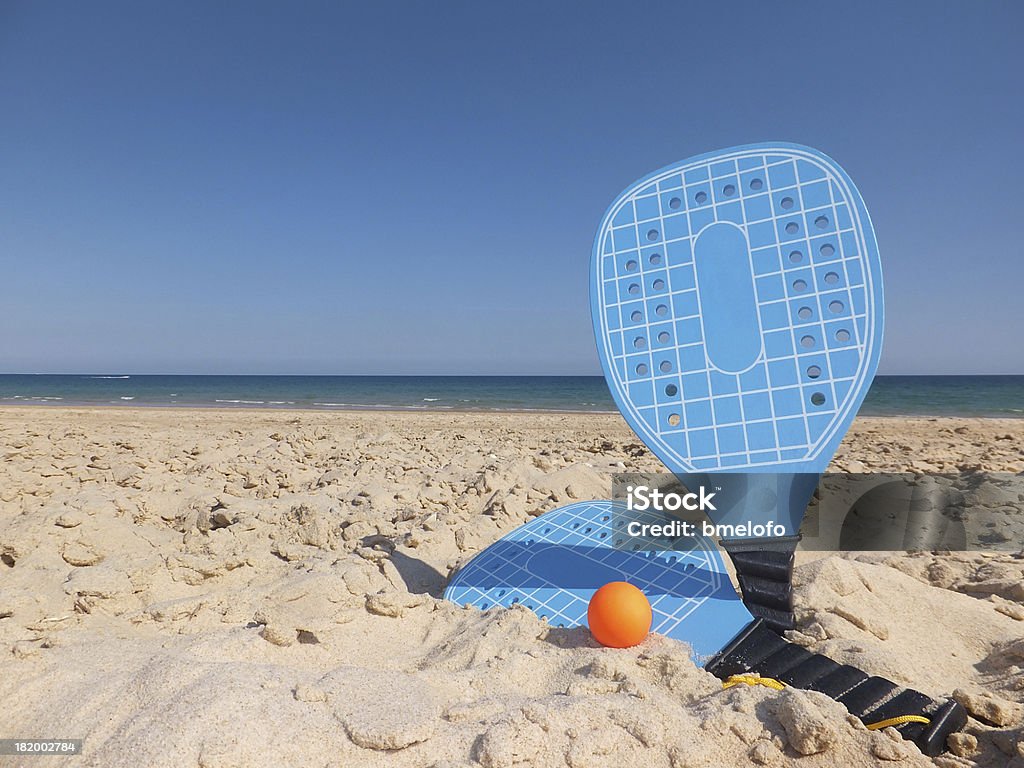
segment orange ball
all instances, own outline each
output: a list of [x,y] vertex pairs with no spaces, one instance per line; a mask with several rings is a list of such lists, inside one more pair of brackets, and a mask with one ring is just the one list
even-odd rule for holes
[[591,598],[588,608],[588,622],[591,633],[598,642],[607,647],[624,648],[636,645],[643,641],[650,630],[653,618],[651,605],[642,591],[635,586],[626,582],[617,581],[606,584],[597,590]]

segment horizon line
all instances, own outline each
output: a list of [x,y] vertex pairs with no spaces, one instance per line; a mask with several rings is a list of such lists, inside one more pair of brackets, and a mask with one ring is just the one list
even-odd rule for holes
[[[0,376],[71,376],[86,377],[179,376],[202,377],[277,377],[310,378],[314,377],[389,378],[518,378],[522,377],[537,378],[604,378],[603,373],[203,373],[175,372],[146,373],[118,371],[32,372],[5,372],[0,372]],[[884,377],[973,377],[980,376],[997,377],[1002,376],[1007,377],[1024,376],[1024,373],[899,373],[887,372],[875,374],[875,378]]]

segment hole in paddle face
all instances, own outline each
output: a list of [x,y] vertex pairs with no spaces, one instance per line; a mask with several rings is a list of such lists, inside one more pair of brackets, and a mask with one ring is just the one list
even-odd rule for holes
[[820,377],[821,373],[821,367],[814,365],[808,367],[807,372],[808,377],[812,379],[816,379]]
[[694,199],[697,204],[703,204],[707,201],[708,197],[706,193],[702,191],[695,193]]
[[677,197],[670,198],[669,205],[670,209],[675,210],[680,208],[681,204],[681,199]]
[[679,414],[674,413],[669,415],[667,420],[669,425],[674,427],[679,425],[681,420]]
[[749,184],[751,190],[757,191],[763,188],[763,183],[762,179],[758,178],[752,178]]
[[840,329],[836,331],[835,337],[837,341],[842,342],[846,342],[850,340],[850,332],[844,329]]
[[635,370],[638,375],[642,376],[646,376],[648,373],[648,366],[642,363],[637,365]]
[[821,406],[825,404],[826,398],[824,394],[820,392],[816,392],[811,395],[811,403],[816,406]]
[[678,392],[677,386],[673,384],[665,386],[665,392],[667,396],[672,397],[676,396]]

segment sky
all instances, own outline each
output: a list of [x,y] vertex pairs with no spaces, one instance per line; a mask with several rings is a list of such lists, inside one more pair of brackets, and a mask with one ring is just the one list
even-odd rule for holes
[[583,2],[8,2],[0,3],[0,301],[6,328],[0,336],[0,372],[411,374],[599,374],[587,295],[590,250],[599,221],[609,203],[635,178],[691,155],[743,143],[780,139],[816,146],[842,164],[859,186],[874,221],[884,265],[887,333],[879,373],[1024,373],[1024,252],[1019,230],[1024,196],[1023,3]]

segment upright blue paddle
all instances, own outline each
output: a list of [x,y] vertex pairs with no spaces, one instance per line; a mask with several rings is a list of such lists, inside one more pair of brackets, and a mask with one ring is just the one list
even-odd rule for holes
[[896,727],[905,738],[913,740],[928,755],[943,751],[948,734],[966,724],[966,712],[955,701],[940,701],[814,653],[785,640],[747,610],[732,587],[724,563],[714,544],[701,536],[681,537],[672,542],[630,535],[629,523],[665,523],[667,518],[654,512],[628,511],[621,502],[593,501],[572,504],[535,518],[486,548],[453,576],[443,595],[450,601],[487,610],[521,604],[555,627],[586,627],[588,602],[595,591],[611,581],[628,581],[642,590],[652,605],[652,631],[688,643],[693,659],[730,685],[740,682],[797,687],[820,691],[837,699],[871,728]]
[[686,484],[714,482],[720,488],[712,521],[719,524],[773,525],[771,537],[725,536],[721,542],[734,558],[748,608],[777,627],[792,627],[790,572],[800,524],[819,477],[826,468],[871,384],[881,351],[883,313],[881,272],[878,251],[868,212],[851,179],[834,161],[814,149],[792,144],[768,143],[743,146],[697,156],[659,170],[631,185],[609,206],[596,235],[591,264],[591,307],[600,360],[612,394],[623,416],[644,443]]

